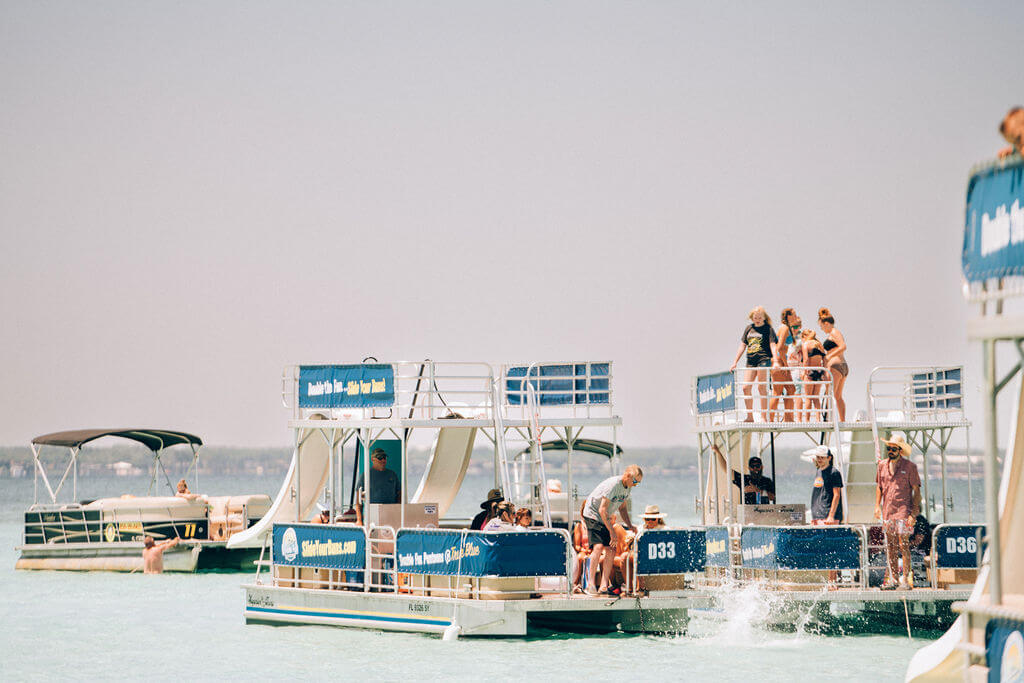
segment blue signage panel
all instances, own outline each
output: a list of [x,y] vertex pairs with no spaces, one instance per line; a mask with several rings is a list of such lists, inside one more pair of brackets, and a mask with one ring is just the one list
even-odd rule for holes
[[680,574],[704,571],[705,563],[705,529],[658,529],[643,531],[637,538],[637,575],[668,574]]
[[989,670],[987,680],[991,683],[1019,682],[1024,679],[1024,623],[1006,619],[991,619],[986,626],[986,663]]
[[[941,525],[934,531],[935,557],[936,567],[945,568],[976,568],[980,566],[979,541],[984,533],[982,525]],[[983,543],[980,551],[984,551]]]
[[741,545],[742,563],[744,567],[768,569],[792,570],[855,569],[859,567],[860,538],[853,529],[838,527],[780,528],[744,528],[741,533]]
[[310,524],[273,524],[273,559],[275,564],[298,567],[311,567],[335,569],[363,569],[365,565],[365,532],[360,528]]
[[707,527],[705,533],[705,545],[706,565],[717,567],[729,567],[729,535],[727,527]]
[[541,405],[572,405],[609,404],[610,372],[610,363],[587,363],[536,365],[529,367],[529,378],[527,381],[527,366],[510,367],[506,373],[506,398],[509,405],[520,405],[526,401],[527,384],[532,384],[537,392],[537,399]]
[[733,410],[735,408],[734,379],[733,372],[723,372],[715,374],[697,377],[697,413],[707,413]]
[[357,365],[328,365],[300,366],[298,403],[300,408],[345,408],[388,407],[394,404],[394,370],[390,364],[359,364]]
[[967,194],[962,262],[963,275],[969,281],[975,282],[990,278],[1024,274],[1024,162],[1019,161],[1004,165],[997,164],[977,172],[969,180]]
[[457,575],[476,577],[491,576],[519,577],[530,576],[561,576],[566,574],[566,538],[559,533],[542,531],[476,532],[437,531],[417,529],[413,530],[405,529],[398,532],[396,547],[399,572],[412,574]]
[[931,409],[947,409],[960,408],[962,404],[962,372],[959,367],[933,372],[913,374],[912,381],[915,408],[926,410]]

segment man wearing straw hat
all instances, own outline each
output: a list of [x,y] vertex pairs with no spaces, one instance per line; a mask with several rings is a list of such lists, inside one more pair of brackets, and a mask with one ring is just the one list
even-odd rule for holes
[[[912,588],[912,570],[909,539],[914,526],[914,521],[921,509],[920,482],[917,466],[909,460],[911,448],[901,436],[884,442],[886,447],[886,458],[878,463],[876,478],[876,496],[875,517],[881,519],[885,536],[888,565],[888,575],[882,586],[883,589]],[[902,554],[903,574],[897,585],[898,559]]]

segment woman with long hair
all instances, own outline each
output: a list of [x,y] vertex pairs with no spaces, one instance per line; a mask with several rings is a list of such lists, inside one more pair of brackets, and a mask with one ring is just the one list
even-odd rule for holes
[[762,420],[769,421],[767,394],[768,372],[773,365],[778,340],[770,319],[763,306],[755,306],[748,315],[750,322],[743,332],[735,359],[730,368],[730,372],[735,370],[741,357],[746,351],[746,364],[747,370],[744,374],[742,390],[745,400],[747,417],[744,422],[753,422],[752,399],[752,387],[756,380],[761,398],[760,403]]
[[808,369],[804,371],[804,404],[803,417],[805,421],[818,421],[822,419],[821,410],[821,399],[817,397],[821,394],[826,373],[824,362],[826,351],[818,340],[814,331],[810,329],[804,329],[801,334],[804,364]]
[[771,371],[773,396],[771,400],[769,409],[773,420],[778,419],[777,407],[781,397],[783,408],[781,413],[782,421],[789,422],[794,421],[796,396],[798,392],[792,373],[789,368],[790,347],[800,346],[800,332],[802,321],[793,308],[789,307],[782,310],[780,316],[781,324],[776,335],[778,340],[776,358],[777,369]]
[[832,376],[834,398],[839,422],[845,422],[846,410],[845,402],[843,398],[843,389],[849,373],[849,366],[845,358],[845,352],[847,348],[844,336],[835,326],[835,319],[828,308],[820,308],[819,313],[819,326],[826,336],[822,344],[826,353],[825,364]]

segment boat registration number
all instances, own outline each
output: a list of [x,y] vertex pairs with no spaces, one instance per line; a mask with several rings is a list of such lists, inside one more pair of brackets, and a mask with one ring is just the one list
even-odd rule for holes
[[671,541],[665,542],[657,542],[648,544],[648,559],[653,560],[658,559],[675,558],[676,554],[676,550],[675,543]]

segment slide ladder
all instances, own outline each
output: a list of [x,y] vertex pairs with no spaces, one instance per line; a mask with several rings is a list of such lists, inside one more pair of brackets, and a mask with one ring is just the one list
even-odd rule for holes
[[[500,466],[503,471],[504,495],[518,507],[527,507],[532,511],[535,520],[541,520],[545,527],[551,528],[551,516],[542,443],[542,432],[539,422],[540,403],[537,397],[535,384],[528,380],[529,368],[523,380],[530,417],[528,428],[529,448],[515,457],[511,465],[511,482],[509,476],[510,465],[503,437],[498,437]],[[496,425],[500,420],[500,409],[495,409]]]

